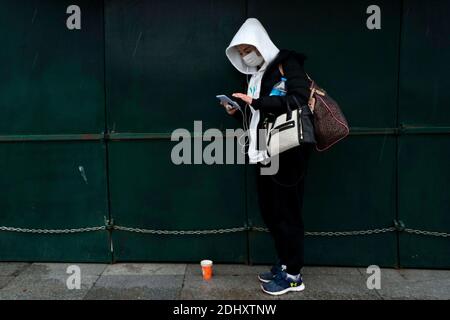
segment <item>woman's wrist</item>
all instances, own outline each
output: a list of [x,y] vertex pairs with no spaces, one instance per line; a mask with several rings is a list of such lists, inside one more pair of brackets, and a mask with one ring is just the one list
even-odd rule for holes
[[252,102],[251,106],[254,107],[252,108],[256,110],[260,108],[261,104],[261,99],[259,98],[254,98],[253,97]]

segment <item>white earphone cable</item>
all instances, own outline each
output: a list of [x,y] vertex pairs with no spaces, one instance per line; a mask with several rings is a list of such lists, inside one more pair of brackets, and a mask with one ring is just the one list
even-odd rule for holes
[[[241,151],[243,154],[247,154],[249,152],[245,151],[246,146],[248,146],[249,142],[249,135],[248,131],[249,129],[249,125],[247,119],[247,110],[249,106],[248,104],[245,104],[244,111],[242,111],[240,107],[239,111],[241,112],[243,119],[242,121],[244,133],[240,136],[238,138],[238,143],[241,147]],[[249,80],[248,73],[246,75],[247,89],[249,84]],[[242,137],[244,137],[244,141],[242,144]],[[247,73],[248,71],[248,65],[247,67]]]

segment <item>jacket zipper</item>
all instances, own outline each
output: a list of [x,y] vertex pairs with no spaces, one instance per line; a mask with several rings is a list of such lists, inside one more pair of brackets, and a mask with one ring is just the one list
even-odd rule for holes
[[300,130],[300,139],[303,140],[303,135],[302,120],[301,118],[302,108],[299,108],[299,115],[298,119]]

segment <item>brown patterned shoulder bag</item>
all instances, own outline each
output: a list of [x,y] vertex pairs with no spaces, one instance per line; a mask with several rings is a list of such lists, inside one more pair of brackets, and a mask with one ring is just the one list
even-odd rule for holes
[[343,113],[337,102],[328,95],[326,91],[321,88],[306,74],[311,83],[310,90],[310,95],[308,105],[314,116],[314,129],[316,141],[316,151],[325,151],[338,142],[346,137],[349,133],[349,126]]

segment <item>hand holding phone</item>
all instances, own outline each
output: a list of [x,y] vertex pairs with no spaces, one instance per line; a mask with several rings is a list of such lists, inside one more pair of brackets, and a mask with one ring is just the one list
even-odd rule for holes
[[235,101],[231,99],[225,95],[218,95],[217,94],[216,99],[217,97],[224,106],[227,104],[229,105],[234,109],[240,109],[240,108],[239,104]]

